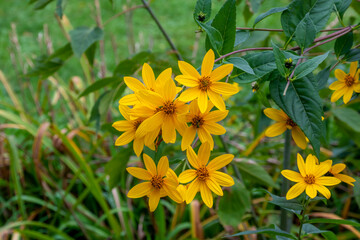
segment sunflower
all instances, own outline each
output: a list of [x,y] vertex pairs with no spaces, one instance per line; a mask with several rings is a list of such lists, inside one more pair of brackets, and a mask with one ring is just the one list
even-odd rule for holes
[[268,137],[274,137],[279,135],[283,133],[288,129],[291,130],[293,140],[295,141],[296,145],[302,149],[306,149],[307,143],[306,137],[302,131],[296,123],[290,118],[281,110],[279,110],[271,108],[268,108],[264,110],[264,114],[271,119],[275,120],[277,122],[266,129],[265,134]]
[[188,126],[183,135],[181,145],[181,149],[184,151],[190,146],[194,139],[196,134],[197,133],[202,143],[207,142],[210,144],[210,148],[213,149],[214,143],[213,139],[211,134],[216,135],[220,135],[225,134],[226,131],[224,127],[217,123],[216,122],[223,120],[227,116],[228,112],[227,110],[225,111],[216,110],[211,112],[209,111],[213,108],[213,104],[211,103],[208,104],[208,107],[204,113],[201,113],[198,106],[197,100],[195,100],[190,103],[189,107],[190,111],[186,117],[187,122],[190,122],[190,126]]
[[220,110],[224,110],[226,109],[224,101],[220,95],[232,95],[236,94],[239,90],[237,87],[231,84],[219,81],[232,72],[233,68],[233,64],[225,64],[213,70],[214,63],[215,57],[213,50],[210,49],[206,54],[203,60],[201,70],[201,76],[199,73],[192,65],[183,61],[178,61],[179,69],[183,75],[180,75],[175,78],[176,81],[185,86],[190,88],[186,90],[180,95],[179,100],[184,102],[188,102],[198,98],[198,103],[200,111],[203,113],[206,111],[208,104],[208,99]]
[[186,192],[186,204],[190,203],[194,198],[198,191],[200,191],[202,199],[206,205],[210,208],[213,206],[213,201],[212,192],[218,195],[222,196],[223,192],[220,186],[228,187],[234,185],[234,180],[227,174],[217,171],[230,163],[235,156],[231,154],[226,154],[219,156],[215,158],[209,162],[210,152],[210,144],[206,142],[199,147],[198,156],[190,146],[187,150],[187,158],[192,167],[196,169],[190,169],[185,171],[180,174],[178,179],[180,183],[190,183]]
[[[342,163],[337,163],[339,164],[334,164],[329,170],[327,175],[332,176],[340,180],[341,181],[346,183],[352,186],[354,186],[353,182],[357,181],[353,178],[349,176],[344,174],[340,174],[346,167],[346,165]],[[331,160],[327,160],[325,161],[320,163],[320,165],[329,162],[332,164],[332,162]]]
[[318,191],[328,199],[330,198],[331,194],[329,190],[324,186],[331,186],[339,184],[341,181],[335,177],[323,176],[328,172],[331,167],[332,161],[326,161],[321,164],[320,165],[316,164],[316,159],[313,155],[309,154],[306,159],[305,164],[301,155],[299,153],[297,156],[297,162],[298,168],[300,173],[290,170],[283,170],[281,173],[283,176],[291,181],[296,182],[296,184],[290,188],[286,195],[286,199],[289,200],[295,198],[305,191],[307,195],[311,198],[315,198]]
[[176,202],[182,202],[182,198],[180,194],[176,189],[178,185],[173,179],[166,176],[168,172],[169,168],[169,163],[167,157],[162,157],[159,161],[157,167],[152,159],[148,155],[144,154],[143,155],[146,170],[141,168],[135,167],[131,167],[125,168],[129,173],[135,177],[146,181],[136,185],[131,189],[129,191],[127,195],[130,198],[140,198],[144,196],[149,196],[149,206],[151,213],[157,208],[160,198],[166,196],[166,195]]
[[354,91],[358,93],[360,93],[360,86],[359,77],[360,71],[358,71],[357,67],[358,63],[356,62],[352,62],[350,66],[350,70],[349,74],[346,74],[343,70],[339,69],[335,69],[335,77],[338,79],[329,86],[329,89],[334,90],[335,90],[331,97],[331,102],[335,102],[343,96],[343,100],[346,105],[350,100],[352,96]]

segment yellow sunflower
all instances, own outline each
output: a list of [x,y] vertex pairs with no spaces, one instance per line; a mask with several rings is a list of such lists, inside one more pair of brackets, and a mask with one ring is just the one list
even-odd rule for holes
[[307,145],[306,137],[298,125],[281,110],[279,110],[271,108],[268,108],[264,110],[264,114],[271,119],[275,120],[277,122],[266,129],[265,134],[268,137],[274,137],[279,135],[283,133],[288,129],[291,130],[293,140],[295,141],[296,145],[302,149],[305,149]]
[[190,111],[186,117],[187,122],[190,122],[190,126],[187,127],[183,136],[181,144],[181,148],[184,152],[192,143],[195,137],[196,133],[198,133],[199,138],[202,143],[208,142],[212,151],[214,144],[211,134],[216,135],[220,135],[225,134],[226,131],[224,127],[217,123],[216,122],[223,120],[227,116],[228,112],[227,110],[225,111],[216,110],[211,112],[210,111],[213,107],[213,103],[209,103],[207,109],[203,114],[199,109],[197,99],[191,102],[189,107]]
[[159,161],[157,167],[152,159],[148,155],[144,154],[143,155],[146,170],[141,168],[135,167],[129,167],[126,169],[129,173],[135,177],[146,181],[136,185],[131,189],[129,191],[127,195],[130,198],[140,198],[144,196],[149,196],[149,206],[151,213],[157,208],[159,201],[161,197],[168,196],[176,202],[182,202],[182,197],[176,189],[178,185],[173,179],[166,176],[169,169],[169,163],[167,157],[162,157]]
[[190,183],[186,192],[186,204],[190,203],[194,198],[198,191],[200,191],[202,199],[206,205],[210,208],[213,206],[213,201],[212,192],[218,195],[222,196],[223,192],[220,186],[228,187],[234,185],[234,180],[227,174],[217,171],[230,163],[235,156],[231,154],[226,154],[219,156],[215,158],[209,162],[210,152],[210,144],[206,142],[199,147],[198,156],[190,146],[187,150],[187,158],[192,167],[196,169],[190,169],[185,171],[180,174],[178,179],[180,183]]
[[185,86],[190,87],[182,93],[179,98],[180,101],[187,102],[198,99],[199,110],[203,113],[206,111],[208,104],[208,98],[219,109],[224,111],[226,109],[224,101],[220,95],[232,95],[236,94],[239,90],[237,87],[231,84],[219,81],[232,72],[233,68],[233,64],[225,64],[213,70],[214,63],[215,57],[213,50],[210,49],[206,54],[203,60],[201,70],[201,76],[198,72],[192,65],[183,61],[178,61],[179,68],[183,75],[180,75],[175,78],[176,81]]
[[[346,183],[352,186],[354,186],[353,182],[357,181],[353,178],[349,176],[344,174],[340,174],[346,167],[346,165],[342,163],[337,163],[339,164],[335,164],[329,169],[328,174],[330,176],[332,176],[340,180],[341,181]],[[325,161],[320,163],[320,165],[329,162],[332,164],[332,162],[331,160],[327,160]]]
[[314,156],[310,154],[307,156],[305,164],[301,155],[299,153],[297,156],[297,162],[298,168],[300,173],[290,170],[283,170],[281,173],[284,177],[296,183],[295,185],[291,187],[287,193],[286,198],[288,200],[295,198],[305,191],[307,195],[311,198],[315,198],[317,195],[317,190],[328,199],[330,198],[331,194],[329,190],[324,186],[331,186],[339,184],[341,181],[334,177],[323,176],[328,172],[331,167],[331,162],[324,162],[320,165],[316,164],[316,160]]
[[356,62],[352,62],[350,66],[350,70],[349,74],[346,74],[343,70],[339,69],[335,69],[335,77],[338,79],[329,86],[329,89],[334,90],[335,90],[331,97],[331,102],[335,102],[343,96],[343,101],[346,105],[349,102],[352,96],[354,91],[358,93],[360,93],[360,86],[359,77],[360,71],[358,71],[357,67],[358,63]]

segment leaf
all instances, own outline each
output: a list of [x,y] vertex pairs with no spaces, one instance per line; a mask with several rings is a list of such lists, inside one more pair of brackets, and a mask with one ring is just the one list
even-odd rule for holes
[[230,58],[225,61],[227,63],[232,63],[234,66],[235,67],[245,72],[253,75],[255,74],[254,72],[246,60],[240,57],[232,57],[234,58]]
[[288,72],[285,66],[285,62],[286,58],[284,54],[280,51],[279,47],[272,42],[273,52],[275,58],[275,62],[278,70],[283,77],[287,77],[287,74]]
[[353,178],[357,181],[354,182],[353,192],[354,190],[354,197],[356,202],[358,206],[359,209],[360,207],[360,177],[355,177]]
[[130,157],[132,154],[132,148],[121,148],[119,152],[118,152],[112,157],[110,161],[106,163],[105,168],[105,174],[109,176],[109,188],[112,189],[118,185],[120,183],[121,179],[124,175],[126,167]]
[[34,1],[30,3],[35,3],[34,8],[35,10],[39,10],[44,8],[50,3],[55,0],[36,0],[38,1]]
[[250,35],[249,31],[243,30],[237,30],[235,36],[235,40],[234,47],[235,47],[246,41],[250,36]]
[[235,184],[231,187],[229,191],[226,188],[224,191],[224,195],[220,199],[218,211],[219,221],[224,225],[229,225],[235,227],[242,221],[242,218],[246,212],[250,210],[251,205],[250,194],[243,184],[237,180],[235,180]]
[[122,82],[123,79],[119,77],[107,77],[109,78],[104,78],[97,81],[93,83],[84,90],[78,97],[79,98],[87,95],[104,87],[109,85],[110,84],[118,83]]
[[351,49],[351,50],[347,52],[343,58],[344,62],[345,61],[351,62],[358,61],[360,60],[360,49],[356,48],[358,49]]
[[325,237],[325,239],[330,240],[337,240],[337,238],[335,234],[330,231],[326,230],[321,230],[314,226],[314,225],[307,223],[303,225],[303,235],[314,234],[319,234],[319,233]]
[[90,123],[92,121],[96,121],[96,129],[98,130],[100,127],[100,120],[101,116],[100,112],[99,107],[101,101],[106,95],[110,93],[110,91],[106,91],[101,95],[100,96],[95,103],[91,110],[91,114],[89,119]]
[[351,48],[353,44],[353,33],[351,32],[348,33],[336,39],[334,47],[334,50],[337,57],[338,57],[348,52]]
[[349,225],[357,227],[360,227],[360,223],[355,222],[350,220],[338,219],[333,219],[319,218],[315,218],[313,219],[307,220],[306,223],[318,223],[335,224],[340,224]]
[[221,35],[219,31],[215,28],[208,24],[205,24],[200,22],[196,20],[196,21],[202,29],[206,32],[207,36],[207,38],[210,42],[211,45],[216,53],[221,51],[222,46],[223,44],[223,40]]
[[284,197],[280,197],[270,193],[271,192],[267,192],[271,195],[272,199],[272,200],[268,202],[276,205],[282,208],[297,214],[300,214],[303,209],[303,207],[296,199],[288,200]]
[[285,34],[288,38],[292,38],[294,36],[297,27],[300,23],[306,16],[308,14],[315,26],[316,32],[318,32],[324,28],[331,14],[332,9],[333,5],[333,0],[309,0],[305,1],[301,0],[294,0],[288,5],[288,9],[284,10],[281,16],[281,23],[284,30]]
[[360,114],[356,111],[354,109],[342,107],[339,107],[332,110],[332,111],[335,117],[341,121],[341,122],[349,127],[354,131],[358,133],[360,133],[360,127],[359,122],[360,118]]
[[253,161],[243,161],[239,162],[236,162],[236,165],[241,173],[244,174],[259,183],[265,186],[271,186],[276,188],[278,187],[275,183],[271,177],[264,168]]
[[212,27],[213,27],[219,31],[221,35],[223,40],[223,44],[219,55],[223,55],[232,51],[234,46],[235,39],[236,25],[236,11],[235,0],[227,0],[217,14],[212,22]]
[[63,0],[57,0],[56,7],[56,11],[55,11],[57,15],[58,15],[60,19],[62,19],[63,13],[63,4],[64,4]]
[[326,59],[329,53],[330,52],[328,52],[324,54],[313,58],[299,64],[297,68],[295,70],[293,80],[301,79],[302,78],[313,72],[318,66],[320,64]]
[[95,54],[96,54],[97,42],[94,42],[85,52],[85,54],[89,62],[92,67],[94,66]]
[[119,76],[121,77],[130,75],[134,74],[134,72],[142,66],[144,62],[147,62],[151,56],[151,53],[148,51],[144,51],[136,54],[130,58],[124,60],[119,63],[116,67],[113,73],[114,76]]
[[210,19],[211,13],[211,0],[197,0],[195,7],[195,9],[193,15],[194,19],[197,23],[200,22],[204,23],[206,22]]
[[335,0],[335,6],[337,11],[338,11],[340,18],[341,19],[342,19],[345,12],[349,7],[352,1],[353,0]]
[[316,89],[316,83],[313,75],[309,75],[305,77],[290,82],[288,89],[285,96],[283,94],[287,82],[278,74],[273,74],[269,87],[271,96],[274,101],[300,128],[309,140],[317,156],[319,156],[320,150],[320,141],[322,134],[322,123],[321,116],[323,116],[323,111],[320,97]]
[[286,7],[275,7],[277,8],[272,8],[266,12],[261,14],[257,17],[256,18],[254,22],[253,28],[255,28],[256,24],[258,23],[267,17],[275,13],[277,13],[285,11],[288,8]]
[[295,33],[295,40],[300,47],[303,52],[304,47],[305,48],[306,48],[312,44],[316,36],[316,28],[309,14],[306,14],[305,16],[297,26]]
[[317,85],[317,89],[318,91],[324,88],[325,88],[326,85],[329,78],[330,72],[330,66],[322,70],[316,75],[317,83],[318,83]]
[[231,237],[247,235],[252,234],[260,234],[260,233],[264,234],[268,234],[272,236],[281,236],[288,237],[288,238],[296,240],[297,238],[293,235],[286,232],[278,228],[276,229],[275,230],[274,225],[271,226],[267,228],[260,229],[251,231],[246,231],[235,234],[234,235],[226,236],[224,237]]
[[97,27],[92,28],[84,27],[79,27],[69,32],[71,41],[71,45],[74,52],[77,57],[81,57],[81,56],[91,45],[97,41],[101,40],[103,37],[103,31],[101,28]]

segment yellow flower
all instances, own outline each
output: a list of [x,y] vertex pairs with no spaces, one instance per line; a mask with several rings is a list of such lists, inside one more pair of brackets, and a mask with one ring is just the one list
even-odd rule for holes
[[360,71],[357,70],[357,62],[352,62],[350,66],[350,70],[349,74],[346,74],[343,70],[339,69],[335,69],[335,76],[338,80],[332,83],[329,87],[329,89],[334,90],[335,90],[331,97],[331,102],[335,102],[343,96],[343,100],[346,105],[350,100],[352,96],[354,91],[358,93],[360,93],[360,86],[359,77]]
[[332,186],[340,183],[339,179],[332,177],[322,176],[327,173],[331,167],[332,161],[325,162],[320,165],[316,164],[316,159],[313,155],[309,154],[306,159],[305,164],[301,155],[299,153],[297,156],[297,162],[298,168],[300,173],[290,170],[283,170],[281,173],[284,177],[290,180],[290,181],[297,182],[294,186],[291,187],[287,193],[286,198],[288,200],[295,198],[305,191],[307,195],[311,198],[315,198],[318,191],[328,199],[330,198],[331,194],[329,190],[324,186]]
[[125,145],[134,140],[133,145],[134,152],[135,152],[138,157],[141,153],[143,149],[144,145],[144,137],[137,137],[136,138],[135,133],[140,124],[142,123],[144,119],[143,118],[139,118],[131,119],[129,114],[131,110],[130,109],[129,107],[123,105],[119,105],[119,110],[122,115],[125,119],[125,120],[118,121],[114,122],[112,126],[117,130],[125,133],[123,133],[123,134],[118,137],[115,143],[116,146],[120,146]]
[[197,100],[191,102],[189,109],[190,109],[190,113],[187,114],[187,122],[191,122],[191,125],[187,127],[183,136],[181,144],[181,148],[183,151],[189,147],[193,141],[197,132],[199,137],[202,143],[208,142],[212,151],[214,144],[213,138],[210,134],[219,135],[225,134],[226,131],[224,127],[217,123],[215,123],[222,120],[228,115],[228,110],[224,111],[217,110],[210,112],[213,106],[212,102],[209,104],[207,110],[203,113],[200,112],[198,105]]
[[177,187],[176,189],[180,194],[182,201],[176,203],[181,203],[185,201],[186,200],[185,198],[186,196],[187,186],[180,184],[179,183],[178,178],[175,172],[174,172],[170,167],[167,173],[167,177],[171,179],[176,183]]
[[[244,88],[240,86],[239,85],[237,82],[233,82],[232,85],[237,88],[238,92],[242,90]],[[222,95],[222,96],[224,100],[225,101],[229,99],[232,95]]]
[[234,95],[239,91],[237,87],[233,85],[228,83],[220,82],[219,81],[229,74],[230,74],[233,69],[233,64],[225,64],[213,70],[214,63],[215,57],[214,52],[210,49],[206,54],[203,60],[201,70],[201,76],[198,72],[192,65],[183,61],[178,61],[179,68],[183,75],[180,75],[175,78],[176,81],[185,86],[190,88],[186,90],[180,95],[179,100],[184,102],[188,102],[198,98],[198,103],[200,111],[203,113],[206,111],[208,104],[208,98],[219,109],[224,111],[226,109],[224,101],[220,95]]
[[292,121],[292,119],[287,116],[282,110],[279,110],[271,108],[268,108],[264,110],[264,114],[271,119],[275,120],[277,122],[266,129],[265,134],[268,137],[274,137],[279,135],[286,131],[287,129],[291,130],[293,140],[295,141],[296,145],[302,149],[305,149],[307,145],[306,137],[302,131],[296,123]]
[[212,192],[218,195],[222,196],[223,192],[220,186],[228,187],[234,185],[234,180],[228,175],[219,171],[217,171],[231,162],[235,155],[227,154],[219,156],[214,159],[208,163],[210,155],[210,145],[206,142],[201,145],[197,155],[190,146],[187,150],[187,158],[192,167],[193,167],[197,170],[191,169],[187,170],[183,172],[179,175],[179,183],[186,183],[191,182],[187,189],[186,196],[186,203],[190,203],[194,198],[198,191],[200,191],[202,199],[206,205],[210,208],[213,206],[213,201]]
[[[340,174],[340,172],[344,170],[346,167],[346,165],[342,163],[339,163],[332,166],[331,167],[328,172],[328,175],[332,176],[340,180],[341,181],[346,183],[352,186],[355,184],[351,183],[357,181],[353,178],[349,176],[344,174]],[[324,164],[330,161],[331,164],[333,162],[330,160],[326,160],[326,161],[319,163],[321,164],[319,165]]]
[[138,128],[135,136],[140,138],[150,133],[153,135],[154,140],[162,129],[162,137],[165,143],[175,143],[176,139],[176,129],[182,136],[186,128],[186,121],[185,116],[188,111],[188,105],[176,99],[177,90],[174,81],[170,78],[162,78],[157,87],[157,92],[146,90],[142,90],[137,93],[137,97],[141,104],[137,104],[132,110],[131,115],[134,117],[139,117],[144,116],[148,117]]
[[182,202],[182,198],[180,194],[176,189],[178,185],[173,179],[166,176],[169,169],[169,163],[167,157],[162,157],[159,161],[157,167],[152,159],[147,155],[143,154],[146,170],[141,168],[135,167],[128,167],[127,170],[129,173],[135,177],[146,181],[136,185],[131,189],[129,191],[127,195],[130,198],[140,198],[144,196],[149,196],[149,206],[151,213],[157,208],[160,198],[166,196],[166,195],[176,202]]

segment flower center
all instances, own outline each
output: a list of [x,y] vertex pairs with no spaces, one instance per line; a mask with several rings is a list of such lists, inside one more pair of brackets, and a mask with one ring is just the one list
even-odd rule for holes
[[204,76],[200,78],[199,81],[199,89],[202,91],[207,91],[210,87],[211,83],[210,78],[209,76]]
[[134,124],[134,129],[136,130],[142,122],[141,120],[136,120],[138,121],[134,121],[133,126]]
[[164,181],[162,177],[158,175],[154,175],[151,179],[150,181],[152,186],[157,189],[161,189],[162,187],[162,183],[163,185]]
[[293,121],[292,119],[288,118],[286,122],[286,124],[289,128],[290,130],[293,126],[294,127],[298,125],[294,122]]
[[164,114],[170,115],[174,114],[176,110],[176,108],[175,104],[171,101],[168,101],[164,103],[164,106],[161,106],[155,109],[155,113],[156,113],[160,111],[164,111],[166,113]]
[[202,117],[200,116],[195,116],[192,120],[191,122],[192,126],[197,127],[195,128],[199,128],[203,125],[204,121]]
[[311,174],[307,175],[306,174],[304,181],[308,184],[314,184],[315,182],[315,176]]
[[209,173],[206,167],[204,166],[196,170],[196,175],[197,173],[198,178],[200,181],[204,181],[209,177]]
[[350,74],[347,74],[344,79],[345,81],[346,86],[350,87],[354,84],[355,80]]

